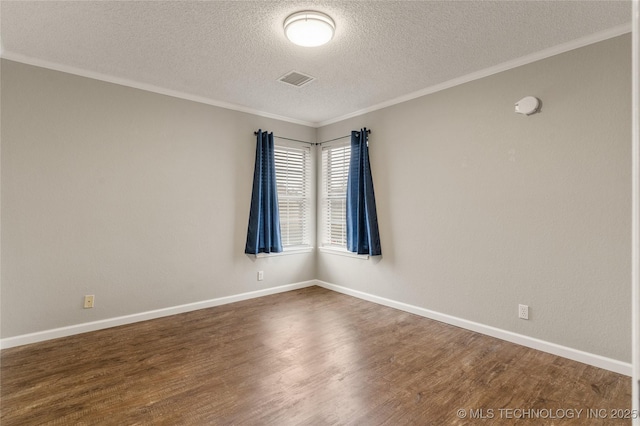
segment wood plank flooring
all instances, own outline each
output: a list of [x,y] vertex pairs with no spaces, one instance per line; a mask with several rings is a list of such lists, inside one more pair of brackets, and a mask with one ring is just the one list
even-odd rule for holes
[[[193,312],[5,350],[1,352],[0,424],[4,425],[380,425],[535,424],[630,424],[629,420],[611,420],[611,409],[630,409],[631,381],[628,377],[319,288],[314,287]],[[458,415],[458,409],[465,409],[464,418]],[[593,411],[588,419],[588,408],[607,411]],[[596,413],[608,418],[594,418]]]

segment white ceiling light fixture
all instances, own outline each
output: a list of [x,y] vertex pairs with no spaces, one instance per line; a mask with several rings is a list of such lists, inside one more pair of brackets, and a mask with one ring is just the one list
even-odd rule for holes
[[295,44],[306,47],[316,47],[327,43],[332,39],[335,31],[335,24],[331,17],[323,13],[314,11],[303,11],[292,14],[284,20],[284,29],[286,37]]

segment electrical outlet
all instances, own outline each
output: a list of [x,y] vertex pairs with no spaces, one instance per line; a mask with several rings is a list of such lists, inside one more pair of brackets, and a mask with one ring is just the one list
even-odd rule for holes
[[258,271],[258,273],[257,280],[260,281],[264,280],[264,271]]
[[86,309],[93,308],[94,306],[94,302],[95,296],[93,295],[85,295],[84,298],[84,308]]
[[529,309],[528,305],[525,305],[519,304],[518,312],[520,320],[521,319],[529,320]]

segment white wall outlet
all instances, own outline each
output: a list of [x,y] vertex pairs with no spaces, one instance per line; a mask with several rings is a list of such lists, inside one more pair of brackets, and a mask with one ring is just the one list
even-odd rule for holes
[[529,309],[528,305],[525,305],[519,304],[518,311],[519,318],[522,319],[528,320],[529,318]]
[[264,271],[258,271],[258,273],[257,280],[260,281],[264,280]]
[[86,309],[93,308],[94,306],[95,295],[85,295],[84,298],[84,306],[82,306]]

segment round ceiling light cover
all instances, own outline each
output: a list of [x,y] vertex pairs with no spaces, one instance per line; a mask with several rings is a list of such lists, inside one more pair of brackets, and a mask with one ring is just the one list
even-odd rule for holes
[[335,24],[331,17],[323,13],[314,11],[303,11],[292,14],[284,20],[284,29],[286,37],[295,44],[306,47],[313,47],[322,45],[330,41],[334,34],[335,28]]

